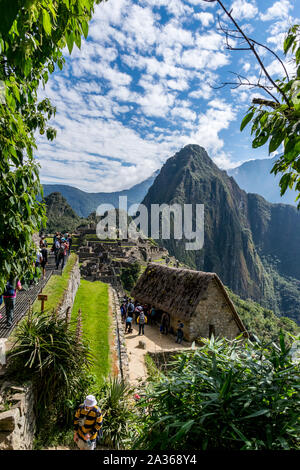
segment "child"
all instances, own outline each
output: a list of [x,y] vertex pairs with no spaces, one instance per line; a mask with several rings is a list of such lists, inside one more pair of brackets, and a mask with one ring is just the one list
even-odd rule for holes
[[126,319],[125,332],[126,334],[127,330],[129,334],[130,333],[133,331],[131,326],[133,317],[129,314]]

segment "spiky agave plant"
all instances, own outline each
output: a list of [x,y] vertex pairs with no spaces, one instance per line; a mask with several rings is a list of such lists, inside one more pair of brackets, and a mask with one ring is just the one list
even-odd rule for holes
[[101,409],[104,417],[103,424],[103,444],[114,449],[122,449],[127,448],[130,440],[130,427],[133,417],[133,406],[130,400],[130,394],[132,391],[129,384],[115,377],[116,378],[110,378],[105,381],[99,393]]
[[42,422],[47,413],[53,410],[56,417],[65,411],[64,405],[68,399],[72,399],[81,392],[82,376],[87,373],[93,361],[88,345],[84,343],[78,343],[74,329],[67,329],[65,321],[45,312],[46,313],[33,313],[18,325],[14,335],[15,342],[8,356],[9,373],[13,373],[15,378],[18,377],[23,380],[30,379],[33,383],[35,395],[35,407],[38,418],[38,422]]

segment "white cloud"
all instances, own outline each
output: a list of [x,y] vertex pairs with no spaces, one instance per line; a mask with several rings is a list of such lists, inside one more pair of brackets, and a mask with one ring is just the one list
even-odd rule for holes
[[257,15],[258,11],[258,9],[256,5],[256,2],[251,0],[250,1],[244,0],[235,0],[231,5],[230,10],[232,10],[232,15],[234,19],[238,20],[247,19],[251,19]]
[[[199,1],[167,0],[114,0],[113,6],[107,1],[95,7],[95,15],[90,25],[89,40],[83,41],[81,50],[74,50],[71,59],[67,58],[64,71],[56,73],[51,77],[44,92],[57,107],[57,114],[53,123],[58,129],[57,141],[47,142],[44,137],[38,136],[38,157],[42,166],[41,178],[45,182],[61,181],[88,191],[112,191],[129,187],[148,177],[169,157],[187,143],[196,143],[205,146],[210,154],[229,165],[228,157],[223,152],[224,140],[220,136],[221,131],[226,130],[236,118],[236,110],[222,95],[211,88],[209,84],[218,79],[219,68],[229,64],[231,57],[224,49],[224,38],[212,28],[213,15],[207,11],[199,11]],[[199,34],[199,20],[204,27],[212,27],[206,34]],[[204,10],[215,6],[202,2]],[[165,9],[165,19],[161,21],[161,9]]]
[[275,19],[283,19],[289,16],[289,11],[294,8],[293,7],[292,3],[288,0],[279,0],[281,1],[277,1],[270,7],[269,7],[265,13],[260,15],[260,19],[263,21],[271,21]]
[[204,27],[208,27],[214,20],[214,15],[208,12],[201,12],[195,14],[194,17],[201,22]]

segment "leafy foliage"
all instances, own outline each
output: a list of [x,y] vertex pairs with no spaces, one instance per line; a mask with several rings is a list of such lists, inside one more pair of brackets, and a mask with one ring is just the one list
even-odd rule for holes
[[299,402],[299,364],[293,362],[282,335],[279,339],[280,348],[274,344],[269,345],[245,343],[238,339],[231,342],[227,339],[211,340],[203,339],[204,346],[192,352],[188,351],[178,355],[170,372],[159,381],[151,385],[140,405],[145,412],[141,421],[140,435],[135,443],[135,448],[153,450],[166,450],[225,449],[229,450],[288,449],[296,449],[299,443],[299,422],[298,418]]
[[140,264],[137,262],[127,266],[126,268],[122,268],[121,276],[120,277],[122,284],[124,288],[125,289],[129,291],[132,289],[136,282],[138,278],[140,271]]
[[269,153],[276,151],[282,143],[284,149],[283,153],[272,168],[272,172],[276,174],[281,173],[283,174],[280,181],[281,195],[285,193],[288,187],[294,188],[299,194],[295,200],[299,200],[298,208],[300,208],[300,126],[300,31],[300,25],[295,25],[290,28],[284,41],[283,50],[285,55],[291,54],[296,67],[296,74],[291,79],[287,76],[280,80],[276,80],[278,91],[278,100],[274,101],[260,100],[261,99],[253,100],[253,104],[249,109],[241,124],[241,131],[245,128],[248,123],[252,123],[251,133],[254,137],[252,144],[253,148],[257,148],[264,145],[269,141]]
[[245,326],[247,331],[259,338],[263,342],[277,341],[282,330],[287,345],[291,345],[293,336],[297,336],[299,334],[300,330],[297,324],[291,319],[284,316],[278,317],[272,310],[265,308],[254,301],[242,299],[231,291],[230,289],[226,288],[227,291],[236,308],[239,315]]
[[103,444],[108,446],[108,448],[119,449],[130,448],[130,428],[133,422],[133,418],[132,407],[129,401],[129,395],[131,391],[130,386],[123,381],[117,378],[107,379],[104,383],[101,389],[98,393],[99,401],[101,405],[101,409],[104,416],[103,425]]
[[70,404],[83,393],[86,387],[86,376],[93,361],[88,346],[83,343],[77,343],[76,332],[71,329],[67,329],[65,320],[49,314],[40,312],[31,314],[19,324],[15,333],[15,342],[8,356],[8,373],[21,380],[32,380],[35,396],[35,405],[37,418],[37,425],[41,427],[45,423],[62,420],[66,422],[70,421]]
[[88,22],[92,15],[95,3],[100,3],[101,0],[29,0],[25,2],[18,0],[0,0],[0,9],[5,12],[5,17],[0,25],[0,234],[0,290],[2,291],[9,276],[20,278],[26,269],[33,270],[30,261],[34,259],[35,251],[31,235],[45,223],[45,209],[43,204],[37,200],[37,196],[43,192],[39,180],[39,167],[32,154],[36,147],[35,133],[45,134],[49,140],[53,140],[56,134],[55,130],[46,123],[56,113],[48,98],[38,102],[37,93],[39,86],[45,84],[57,65],[61,70],[65,61],[61,51],[67,44],[70,54],[75,43],[79,48],[81,44],[81,35],[88,36]]

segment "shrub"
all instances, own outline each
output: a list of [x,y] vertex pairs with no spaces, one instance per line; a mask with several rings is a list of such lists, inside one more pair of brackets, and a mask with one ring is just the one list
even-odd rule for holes
[[281,334],[280,340],[280,347],[273,343],[266,346],[240,340],[231,341],[223,339],[217,341],[202,339],[204,346],[198,349],[180,354],[173,363],[171,371],[158,382],[150,386],[146,398],[140,405],[146,412],[141,423],[140,435],[133,447],[142,449],[173,450],[219,449],[244,450],[269,449],[297,449],[299,433],[299,364],[293,363],[288,349]]
[[123,286],[125,290],[130,291],[134,286],[139,276],[140,270],[140,264],[137,262],[127,266],[126,268],[122,268],[120,278]]
[[122,449],[131,447],[131,425],[133,422],[134,411],[129,399],[131,391],[130,386],[123,381],[117,378],[112,378],[105,381],[98,395],[100,406],[104,417],[103,422],[103,439],[102,443],[112,449]]
[[86,344],[77,342],[76,333],[66,328],[66,323],[64,319],[60,319],[46,313],[34,313],[30,315],[20,323],[15,332],[15,342],[8,356],[8,374],[12,374],[16,380],[29,380],[33,383],[38,431],[45,422],[49,426],[60,421],[67,425],[73,420],[72,404],[83,395],[88,385],[87,380],[88,370],[92,363],[92,357]]

